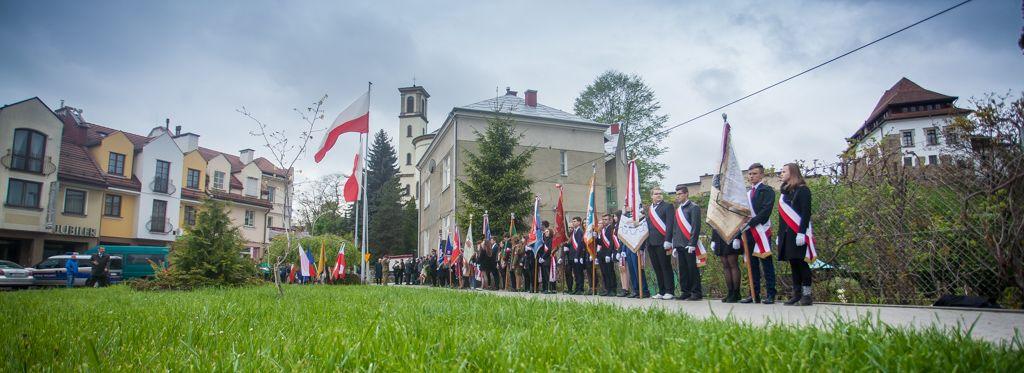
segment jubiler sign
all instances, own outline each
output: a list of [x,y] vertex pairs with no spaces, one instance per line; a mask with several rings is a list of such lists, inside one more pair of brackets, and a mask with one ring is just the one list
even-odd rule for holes
[[96,237],[96,229],[94,228],[74,226],[56,224],[53,226],[52,231],[55,234],[75,236]]

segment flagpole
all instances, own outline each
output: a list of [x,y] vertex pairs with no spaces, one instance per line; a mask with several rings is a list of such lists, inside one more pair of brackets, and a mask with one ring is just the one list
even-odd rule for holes
[[[368,283],[368,264],[366,258],[368,241],[367,236],[368,228],[367,230],[368,216],[367,209],[368,205],[366,197],[366,189],[365,185],[366,181],[366,163],[364,160],[362,163],[362,180],[364,185],[362,186],[363,204],[363,223],[362,248],[361,252],[362,256],[361,261],[362,283]],[[363,141],[360,151],[365,155],[369,136],[369,131],[367,131],[365,141]],[[372,82],[368,82],[368,90],[367,94],[368,108],[372,95]],[[367,121],[369,124],[370,112],[371,110],[367,110]]]
[[[354,247],[360,247],[359,242],[360,233],[359,228],[360,213],[359,204],[361,202],[357,199],[353,205],[353,213],[352,217],[354,222],[353,239]],[[360,166],[363,161],[363,156],[362,152],[364,136],[361,132],[359,135],[359,158]],[[360,189],[365,188],[365,180],[360,180],[359,184]],[[359,173],[355,174],[349,177],[359,177]],[[365,261],[365,254],[361,261]],[[357,171],[361,173],[361,168],[359,167],[360,171]],[[360,267],[362,270],[362,263]]]

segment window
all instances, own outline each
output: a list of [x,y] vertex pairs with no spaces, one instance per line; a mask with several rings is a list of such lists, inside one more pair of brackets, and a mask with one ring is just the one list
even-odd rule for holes
[[247,210],[245,211],[244,220],[244,225],[247,227],[254,227],[255,217],[255,212],[252,210]]
[[43,169],[43,160],[45,153],[45,145],[46,137],[43,133],[30,129],[15,129],[14,134],[14,143],[12,149],[11,169],[16,170],[38,173],[42,173]]
[[411,165],[411,153],[407,153],[406,156],[406,165]]
[[63,212],[66,214],[85,215],[85,210],[86,192],[81,190],[71,189],[66,189],[65,193],[64,208]]
[[273,224],[273,218],[269,216],[267,218],[267,227],[274,227]]
[[902,131],[901,136],[901,143],[903,147],[913,147],[914,145],[914,135],[913,130],[908,130],[906,131]]
[[430,187],[430,180],[426,179],[423,184],[423,189],[421,193],[423,201],[423,205],[424,209],[430,205],[430,194],[431,196]]
[[407,135],[405,136],[409,137],[412,137],[412,127],[411,125],[407,125],[407,132],[406,130]]
[[276,191],[276,187],[270,186],[268,188],[268,200],[272,202],[275,200]]
[[560,172],[562,176],[567,176],[568,174],[568,164],[567,153],[565,150],[561,150],[560,153]]
[[932,146],[938,145],[938,128],[929,128],[925,129],[927,145]]
[[168,193],[169,189],[169,181],[170,163],[162,160],[156,160],[156,169],[152,191],[159,193]]
[[167,232],[166,210],[167,206],[167,202],[162,200],[153,200],[152,211],[150,225],[150,232]]
[[407,96],[406,101],[406,108],[405,113],[410,113],[414,112],[414,100],[413,96]]
[[224,183],[225,173],[220,171],[215,171],[214,174],[214,188],[217,189],[221,190],[225,190],[224,185]]
[[108,160],[108,174],[124,176],[125,155],[120,153],[110,152]]
[[937,155],[929,155],[928,158],[928,164],[931,165],[936,165],[939,163]]
[[187,171],[186,189],[187,188],[198,190],[199,188],[200,174],[199,170],[189,168]]
[[909,156],[903,158],[903,164],[908,167],[913,166],[913,162],[914,158],[915,157]]
[[104,208],[104,216],[113,217],[121,217],[121,207],[122,197],[119,195],[112,195],[108,194],[105,195]]
[[410,185],[408,184],[407,183],[404,187],[404,193],[407,197],[410,193]]
[[28,181],[13,178],[9,178],[9,182],[7,200],[6,205],[17,207],[39,208],[40,200],[41,183]]
[[196,223],[196,209],[192,206],[184,206],[184,222],[186,226],[194,226]]
[[451,182],[451,157],[447,157],[441,162],[443,163],[442,168],[443,168],[442,173],[442,186],[443,184],[442,190],[446,190],[449,186]]
[[246,179],[246,195],[253,196],[257,196],[259,191],[258,190],[259,182],[258,178],[248,177]]

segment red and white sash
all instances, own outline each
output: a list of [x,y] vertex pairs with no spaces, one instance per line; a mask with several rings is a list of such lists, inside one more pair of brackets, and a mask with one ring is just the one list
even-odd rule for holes
[[[687,241],[691,240],[692,234],[692,225],[686,218],[685,214],[683,214],[683,207],[687,204],[684,204],[675,209],[675,217],[676,223],[681,232],[683,233],[684,237]],[[706,258],[707,254],[707,251],[698,237],[695,255],[699,258]],[[702,261],[698,260],[698,266],[700,266]]]
[[[782,219],[791,230],[795,233],[799,233],[799,228],[802,222],[802,218],[798,214],[788,203],[784,202],[783,198],[780,198],[779,203],[779,212]],[[816,247],[813,234],[813,227],[811,222],[808,222],[808,227],[805,234],[806,240],[806,251],[804,260],[809,263],[813,263],[817,259]]]
[[610,248],[611,248],[611,242],[607,234],[607,228],[601,230],[601,238],[603,243],[605,247]]
[[[763,259],[772,255],[770,244],[770,240],[772,233],[770,220],[766,220],[764,224],[756,225],[751,231],[753,239],[753,247],[751,255],[758,257]],[[756,210],[754,212],[752,198],[756,191],[757,185],[755,185],[748,194],[748,199],[750,202],[752,217],[756,217]]]
[[[571,244],[574,250],[579,250],[579,245],[576,240],[576,234],[575,236],[576,231],[575,228],[572,235]],[[579,229],[581,228],[576,228]]]
[[666,224],[658,215],[655,208],[655,205],[652,204],[649,208],[648,214],[648,218],[652,223],[656,229],[660,232],[663,237],[667,235],[667,228]]

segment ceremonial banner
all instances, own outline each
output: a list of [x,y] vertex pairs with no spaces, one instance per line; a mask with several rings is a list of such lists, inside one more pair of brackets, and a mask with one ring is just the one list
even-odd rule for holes
[[718,231],[722,237],[730,238],[735,236],[752,215],[750,204],[747,195],[744,180],[736,159],[731,138],[731,127],[727,121],[724,126],[719,172],[713,179],[713,188],[710,194],[707,222]]
[[597,221],[596,217],[595,196],[594,186],[596,177],[596,166],[594,166],[594,170],[590,182],[587,207],[586,219],[584,229],[584,240],[586,248],[592,260],[596,257]]
[[561,250],[561,248],[568,240],[567,230],[563,205],[563,191],[561,183],[554,186],[559,190],[558,201],[555,210],[555,229],[552,240],[552,250]]
[[647,224],[641,220],[639,216],[640,212],[639,205],[640,199],[640,195],[638,183],[638,173],[635,159],[629,162],[626,190],[624,201],[624,213],[620,220],[618,228],[618,237],[621,243],[634,252],[639,251],[649,234]]

